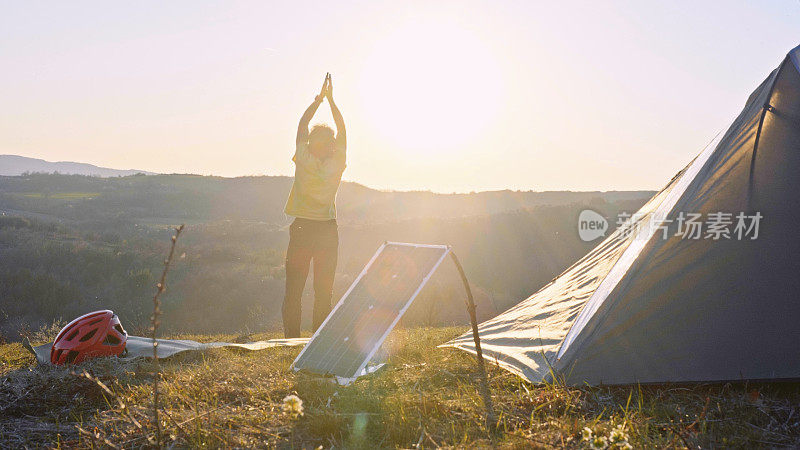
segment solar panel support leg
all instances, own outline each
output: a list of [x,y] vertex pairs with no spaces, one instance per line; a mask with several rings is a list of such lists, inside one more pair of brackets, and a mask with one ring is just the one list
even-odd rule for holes
[[480,379],[480,389],[487,415],[486,419],[487,425],[490,430],[494,429],[496,425],[496,421],[494,411],[488,384],[488,380],[479,337],[476,311],[476,307],[469,283],[463,268],[455,253],[451,250],[450,255],[458,271],[464,285],[467,296],[467,308],[470,317],[474,342],[476,351],[477,363]]

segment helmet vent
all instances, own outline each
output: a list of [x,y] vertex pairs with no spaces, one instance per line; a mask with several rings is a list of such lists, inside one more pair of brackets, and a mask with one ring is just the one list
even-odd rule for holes
[[68,341],[70,341],[74,339],[77,335],[79,331],[80,330],[76,329],[65,339]]
[[100,317],[88,323],[87,325],[93,325],[102,321],[103,319],[104,318]]
[[107,334],[103,342],[104,345],[116,345],[120,344],[121,340],[114,336],[110,334]]
[[81,342],[85,342],[90,339],[96,334],[97,330],[98,329],[93,329],[95,330],[92,330],[78,340]]
[[124,335],[127,334],[120,324],[116,324],[114,327],[119,333]]
[[72,364],[75,360],[79,353],[78,351],[72,350],[66,355],[65,362],[68,364]]

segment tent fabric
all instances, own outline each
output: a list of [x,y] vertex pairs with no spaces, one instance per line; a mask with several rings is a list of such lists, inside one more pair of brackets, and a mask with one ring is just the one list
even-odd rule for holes
[[[190,340],[157,339],[158,345],[158,358],[168,358],[177,354],[189,351],[202,351],[214,348],[237,348],[254,351],[277,347],[306,345],[309,338],[289,338],[287,339],[276,339],[246,343],[232,343],[224,342],[202,343]],[[120,358],[129,359],[141,357],[152,358],[153,354],[153,342],[151,338],[132,336],[128,336],[126,347],[126,353]],[[35,347],[27,343],[26,347],[35,355],[38,363],[43,364],[50,364],[50,351],[52,343],[43,344]]]
[[[516,306],[478,327],[485,358],[533,382],[551,381],[556,376],[569,384],[614,384],[800,378],[800,294],[800,240],[794,231],[800,222],[800,46],[791,51],[777,69],[751,94],[744,108],[726,132],[707,147],[640,210],[629,223],[621,227],[553,281]],[[688,239],[677,235],[679,214],[700,213],[704,219],[717,212],[762,216],[757,239]],[[465,334],[444,345],[475,353],[471,335]],[[650,225],[656,220],[665,220],[666,230]]]

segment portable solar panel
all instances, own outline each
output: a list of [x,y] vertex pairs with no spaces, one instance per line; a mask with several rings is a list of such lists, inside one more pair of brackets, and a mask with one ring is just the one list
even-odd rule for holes
[[376,252],[292,364],[295,371],[304,369],[318,374],[333,375],[344,381],[350,381],[365,373],[365,368],[388,335],[440,264],[450,251],[450,247],[446,245],[432,245],[385,242]]

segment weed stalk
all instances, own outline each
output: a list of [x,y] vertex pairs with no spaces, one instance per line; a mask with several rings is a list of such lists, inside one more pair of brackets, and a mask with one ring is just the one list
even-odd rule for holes
[[162,433],[159,412],[159,394],[158,383],[160,376],[160,365],[158,355],[157,331],[160,324],[159,318],[161,314],[160,303],[160,296],[166,289],[165,282],[173,257],[175,248],[179,237],[184,228],[183,223],[175,229],[175,233],[171,239],[171,245],[169,253],[167,257],[164,261],[164,268],[153,299],[153,315],[151,316],[152,330],[153,359],[155,367],[153,377],[153,416],[156,429],[155,438],[156,446],[160,448]]

